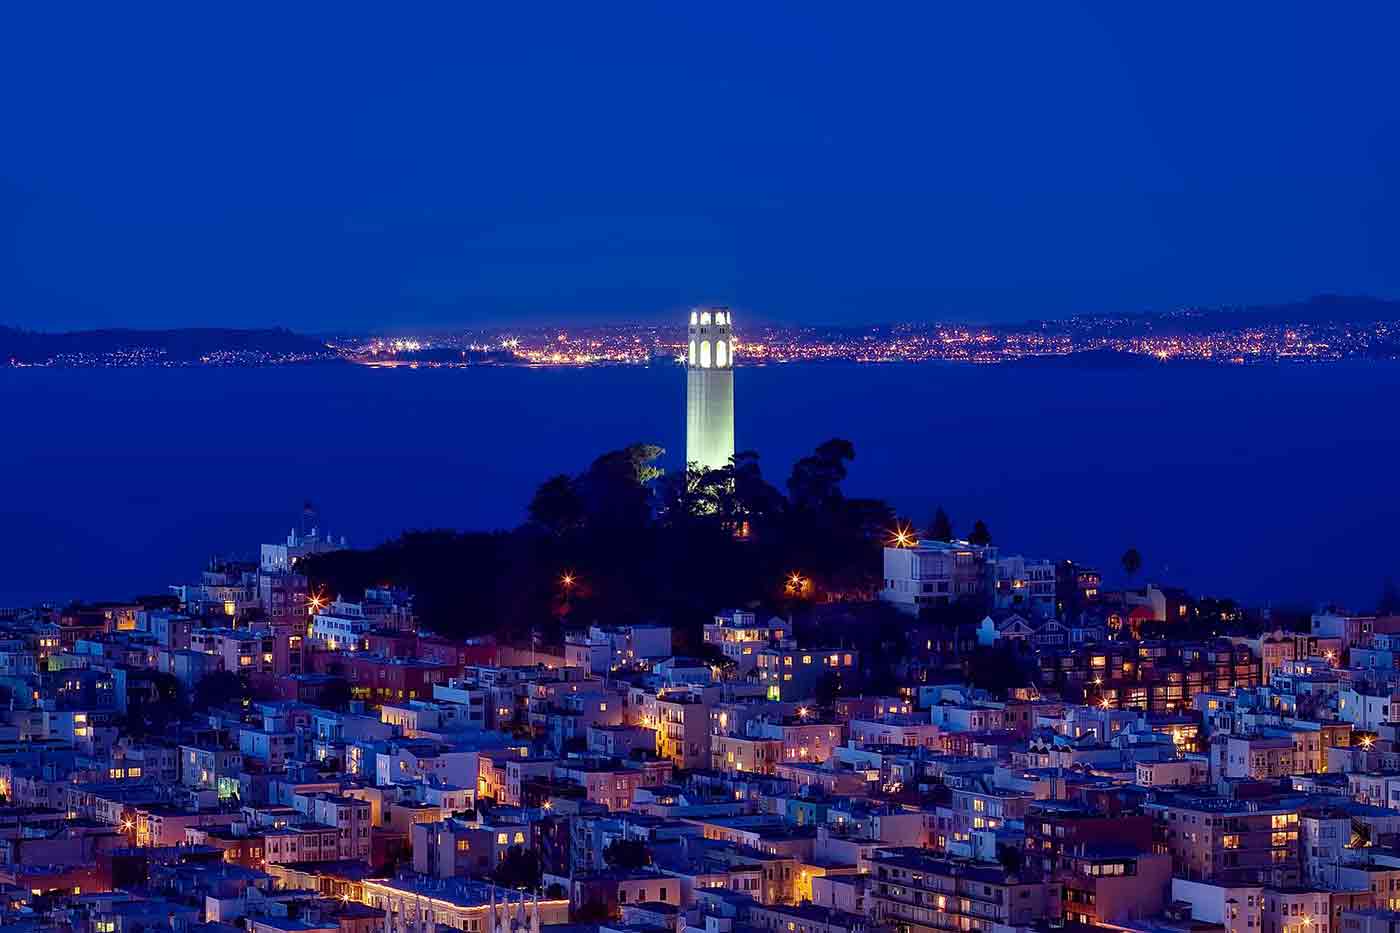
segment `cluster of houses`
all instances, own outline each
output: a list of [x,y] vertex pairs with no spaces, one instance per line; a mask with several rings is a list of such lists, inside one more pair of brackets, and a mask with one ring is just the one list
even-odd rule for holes
[[[958,543],[887,559],[887,590],[918,596],[946,570],[952,593],[983,586],[990,611],[970,632],[940,636],[912,618],[901,684],[877,694],[864,691],[862,653],[844,644],[804,643],[790,620],[746,608],[719,611],[698,635],[697,658],[676,653],[668,625],[590,625],[555,647],[446,639],[419,629],[409,595],[380,588],[353,602],[310,593],[297,560],[344,542],[295,532],[250,566],[219,562],[171,599],[2,612],[0,628],[0,918],[5,930],[411,933],[422,931],[684,933],[929,933],[1067,928],[1204,933],[1390,933],[1400,928],[1400,619],[1318,613],[1307,631],[1270,630],[1205,640],[1146,638],[1098,613],[1054,612],[1066,582],[1091,603],[1098,577],[987,555],[964,561]],[[1015,643],[1031,674],[995,696],[945,659],[950,648],[975,664],[997,643]],[[1179,596],[1157,589],[1139,603],[1154,621],[1169,621]]]

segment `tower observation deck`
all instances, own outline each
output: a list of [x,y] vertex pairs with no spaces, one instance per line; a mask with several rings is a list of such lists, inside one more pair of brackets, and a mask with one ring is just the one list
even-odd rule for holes
[[687,358],[687,415],[686,453],[687,463],[709,470],[722,468],[728,464],[734,453],[734,410],[733,367],[735,350],[730,310],[722,308],[692,309],[689,318]]

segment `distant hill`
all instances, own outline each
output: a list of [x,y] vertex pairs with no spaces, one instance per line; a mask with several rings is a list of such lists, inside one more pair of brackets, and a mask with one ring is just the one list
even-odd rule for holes
[[[1128,315],[1084,315],[1065,320],[1032,321],[1027,323],[1050,332],[1090,328],[1110,336],[1189,334],[1295,324],[1314,325],[1400,321],[1400,301],[1363,296],[1319,295],[1302,301],[1268,305],[1186,309],[1169,312]],[[1022,325],[1006,329],[1021,330]]]
[[45,333],[0,327],[0,360],[14,360],[27,363],[39,363],[66,355],[99,355],[139,349],[155,350],[172,362],[191,362],[212,354],[266,355],[270,357],[327,354],[323,341],[281,328],[262,329],[192,328],[165,330],[108,329],[59,333]]

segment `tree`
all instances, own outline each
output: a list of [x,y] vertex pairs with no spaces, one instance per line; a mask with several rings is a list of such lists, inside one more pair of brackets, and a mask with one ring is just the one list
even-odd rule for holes
[[968,541],[972,544],[983,546],[989,546],[992,542],[992,537],[988,528],[984,521],[979,519],[975,523],[971,533],[969,534]]
[[201,711],[233,705],[240,705],[251,699],[251,689],[246,677],[229,671],[215,671],[205,675],[195,685],[192,698],[192,705],[195,710]]
[[651,864],[651,856],[645,844],[639,840],[618,838],[606,847],[603,854],[605,861],[611,868],[625,870],[636,870]]
[[493,872],[493,879],[495,883],[508,888],[520,889],[525,888],[537,888],[541,881],[541,868],[537,851],[513,845],[508,850]]
[[950,518],[941,506],[937,508],[928,530],[928,535],[931,540],[947,542],[953,540],[954,534]]
[[529,519],[541,525],[557,535],[572,529],[582,522],[584,515],[583,503],[575,487],[574,480],[567,475],[561,474],[550,478],[540,484],[528,507]]
[[1135,576],[1140,570],[1142,566],[1142,557],[1136,548],[1129,547],[1124,553],[1121,558],[1121,564],[1125,573],[1131,578]]
[[842,499],[841,483],[847,476],[847,463],[855,458],[854,446],[850,441],[838,438],[825,441],[810,455],[801,459],[795,463],[787,484],[790,503],[795,509],[818,512],[829,510]]
[[647,444],[635,444],[621,450],[613,451],[599,456],[574,483],[582,504],[586,522],[597,527],[633,529],[646,525],[651,520],[651,494],[650,483],[662,476],[662,470],[653,464],[664,452],[663,447]]
[[127,714],[123,730],[127,733],[137,738],[149,735],[167,735],[171,724],[181,718],[186,710],[181,684],[172,674],[152,671],[146,675],[150,686],[129,682],[127,690]]

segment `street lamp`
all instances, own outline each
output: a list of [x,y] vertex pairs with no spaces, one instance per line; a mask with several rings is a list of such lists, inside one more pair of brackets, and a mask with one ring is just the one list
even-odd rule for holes
[[915,539],[912,530],[909,526],[897,526],[891,533],[890,546],[901,548],[913,547]]

